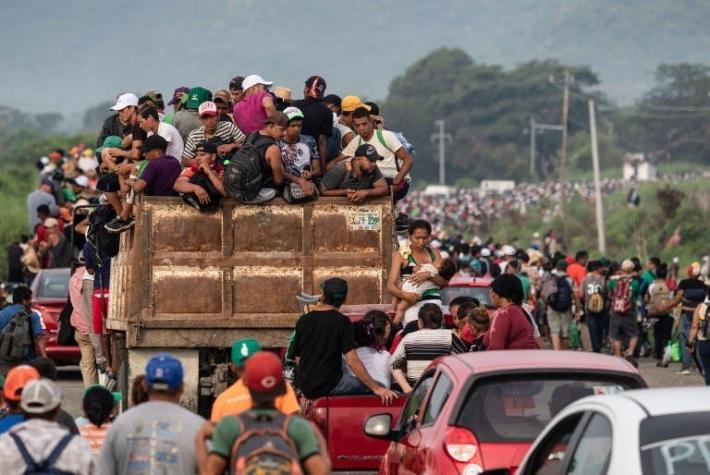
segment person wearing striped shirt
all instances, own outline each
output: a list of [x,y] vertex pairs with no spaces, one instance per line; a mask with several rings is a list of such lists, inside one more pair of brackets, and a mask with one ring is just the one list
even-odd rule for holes
[[199,143],[217,136],[223,144],[218,147],[218,155],[223,156],[229,153],[236,148],[239,148],[245,139],[245,135],[237,126],[230,122],[218,120],[218,110],[215,102],[207,101],[200,105],[198,111],[199,116],[202,126],[191,132],[186,141],[182,161],[183,168],[192,166],[195,160],[196,148]]
[[466,345],[450,330],[442,328],[443,315],[439,306],[431,303],[422,306],[418,315],[418,330],[403,337],[389,360],[393,378],[403,392],[408,393],[412,391],[412,387],[416,384],[424,371],[435,358],[442,356],[466,352]]

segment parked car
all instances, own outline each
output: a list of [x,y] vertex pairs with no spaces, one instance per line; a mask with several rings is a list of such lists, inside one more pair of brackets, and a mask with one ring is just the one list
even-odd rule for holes
[[59,315],[68,299],[68,285],[70,277],[70,268],[57,268],[55,269],[43,269],[38,272],[33,281],[31,287],[33,294],[33,308],[40,313],[47,337],[47,355],[58,364],[78,364],[81,355],[78,346],[59,345],[56,341]]
[[584,398],[566,407],[549,423],[532,445],[518,471],[518,475],[549,474],[583,474],[588,475],[621,474],[627,475],[706,474],[710,471],[710,452],[708,448],[710,437],[710,387],[687,387],[638,390],[610,396],[593,396]]
[[449,281],[449,285],[441,290],[441,299],[443,304],[448,306],[453,299],[463,296],[475,298],[483,305],[490,309],[495,308],[490,298],[489,288],[492,281],[490,278],[473,277],[469,278],[454,277]]
[[414,473],[460,473],[471,475],[494,469],[514,470],[522,460],[529,446],[549,421],[568,404],[587,395],[615,393],[630,389],[645,388],[646,384],[636,369],[623,359],[605,355],[565,351],[530,350],[526,351],[491,351],[442,357],[432,363],[410,394],[397,423],[389,413],[373,416],[366,421],[365,432],[370,436],[391,441],[379,469],[379,474]]

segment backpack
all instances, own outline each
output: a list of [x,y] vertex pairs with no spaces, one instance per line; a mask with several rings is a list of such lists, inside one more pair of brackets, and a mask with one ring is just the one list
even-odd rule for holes
[[14,314],[0,334],[0,360],[11,363],[18,363],[30,351],[34,344],[31,314],[24,309]]
[[589,292],[589,294],[586,303],[586,308],[587,312],[594,314],[598,314],[604,311],[605,305],[605,299],[602,293],[601,286],[597,284],[589,284],[589,288],[593,286],[593,291]]
[[665,282],[658,283],[654,282],[649,288],[649,302],[647,308],[649,316],[656,316],[660,315],[660,309],[664,307],[669,303],[670,297],[670,291],[665,283]]
[[74,473],[56,469],[54,465],[74,436],[74,434],[68,433],[60,440],[47,458],[43,461],[38,463],[33,459],[24,443],[18,435],[14,433],[8,433],[14,441],[26,464],[25,475],[62,475]]
[[120,243],[120,234],[109,233],[105,228],[105,225],[115,218],[116,214],[113,208],[110,204],[105,204],[97,207],[89,216],[89,227],[87,231],[87,239],[99,253],[110,257],[114,257],[118,254]]
[[547,302],[550,308],[558,312],[568,312],[572,307],[572,288],[566,276],[555,276],[555,282],[556,290],[548,297]]
[[611,310],[618,315],[630,315],[632,308],[632,280],[629,278],[619,278],[611,296]]
[[209,203],[205,204],[201,203],[194,192],[184,193],[179,193],[184,202],[201,212],[210,213],[217,211],[220,206],[222,196],[214,186],[205,172],[200,170],[189,179],[189,183],[197,185],[204,189],[210,199]]
[[274,410],[267,414],[263,413],[258,414],[250,411],[235,416],[241,428],[240,435],[234,443],[231,452],[231,463],[232,473],[255,475],[259,474],[270,475],[293,475],[302,473],[299,461],[299,454],[295,445],[287,434],[287,428],[292,416]]
[[269,146],[275,143],[272,138],[263,136],[257,132],[248,136],[242,147],[233,156],[229,163],[225,163],[224,186],[228,195],[241,202],[254,200],[265,182],[263,151],[265,150],[264,145]]

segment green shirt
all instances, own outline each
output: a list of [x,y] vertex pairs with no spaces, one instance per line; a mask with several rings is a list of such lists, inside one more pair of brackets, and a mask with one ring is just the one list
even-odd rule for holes
[[654,274],[654,273],[649,270],[647,270],[642,273],[641,277],[644,282],[649,285],[653,283],[653,282],[656,278]]
[[523,302],[527,302],[530,290],[531,285],[530,281],[528,277],[524,275],[517,275],[517,276],[521,282],[523,290]]
[[[317,438],[311,425],[304,419],[299,416],[292,416],[287,427],[287,434],[295,444],[298,450],[301,463],[309,457],[320,452]],[[213,447],[211,452],[221,456],[229,460],[231,456],[234,443],[240,435],[240,426],[235,416],[228,416],[221,419],[215,428],[212,438]],[[248,412],[259,414],[265,414],[278,412],[276,410],[266,409],[254,409]]]

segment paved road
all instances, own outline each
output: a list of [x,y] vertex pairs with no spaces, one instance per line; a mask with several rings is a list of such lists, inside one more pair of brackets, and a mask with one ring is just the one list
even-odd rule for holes
[[[688,376],[675,374],[675,371],[680,370],[680,363],[672,364],[667,368],[659,368],[655,366],[655,360],[649,359],[640,360],[639,370],[644,378],[651,387],[658,387],[693,386],[702,385],[704,382],[701,376],[695,372]],[[66,367],[59,370],[60,387],[62,387],[64,399],[64,408],[73,415],[76,416],[81,414],[81,402],[83,395],[83,387],[80,374],[78,367]]]

